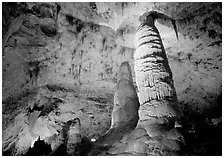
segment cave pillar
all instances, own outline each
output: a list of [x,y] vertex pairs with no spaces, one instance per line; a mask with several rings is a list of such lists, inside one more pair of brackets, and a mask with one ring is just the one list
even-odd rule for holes
[[178,108],[177,97],[172,77],[172,73],[168,63],[168,61],[162,41],[157,28],[155,27],[154,22],[155,18],[148,14],[144,14],[139,18],[141,23],[136,32],[135,39],[135,44],[136,50],[134,56],[134,66],[137,86],[139,91],[138,95],[140,104],[139,112],[139,116],[138,127],[144,127],[147,131],[150,136],[154,136],[159,134],[162,130],[160,129],[173,129],[174,125],[177,115],[176,109]]

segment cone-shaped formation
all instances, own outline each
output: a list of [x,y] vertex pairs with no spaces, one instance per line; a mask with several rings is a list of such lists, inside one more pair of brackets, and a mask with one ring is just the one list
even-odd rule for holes
[[114,127],[122,125],[124,126],[132,124],[134,128],[136,126],[138,119],[138,112],[139,104],[137,95],[133,85],[133,82],[131,72],[131,68],[128,63],[129,62],[125,62],[121,64],[118,74],[118,79],[115,90],[114,101],[114,105],[112,115],[112,119],[111,128],[116,128]]
[[[139,91],[139,99],[140,103],[138,128],[139,127],[146,129],[149,136],[158,141],[158,142],[158,145],[162,147],[164,151],[171,151],[175,152],[180,150],[180,144],[183,143],[183,139],[180,140],[179,138],[183,138],[179,132],[176,133],[176,129],[174,127],[174,123],[178,116],[178,107],[176,91],[174,87],[171,70],[169,66],[168,61],[162,41],[158,31],[154,24],[154,19],[167,17],[162,14],[158,14],[154,13],[150,13],[144,14],[140,17],[141,24],[137,30],[136,35],[135,41],[136,51],[134,55],[135,63],[135,68],[136,80]],[[176,137],[172,140],[166,136],[172,134],[174,129]],[[172,147],[167,148],[167,143],[169,142]],[[160,137],[162,138],[159,142],[156,138]]]
[[[152,123],[157,123],[166,124],[172,120],[176,117],[176,113],[173,109],[177,106],[177,97],[172,78],[172,73],[170,69],[161,38],[157,29],[154,24],[155,18],[159,18],[160,16],[153,17],[154,14],[143,14],[140,19],[141,23],[136,33],[136,39],[135,41],[136,51],[134,55],[135,63],[136,82],[139,89],[139,100],[141,105],[140,107],[139,114],[140,116],[139,125],[147,126]],[[145,127],[149,132],[151,127]]]
[[97,143],[108,145],[112,144],[116,141],[122,138],[123,135],[128,132],[134,129],[136,126],[139,118],[138,113],[139,103],[138,99],[133,83],[131,72],[131,68],[128,62],[123,62],[120,67],[118,74],[118,80],[115,89],[114,101],[114,105],[112,115],[111,127],[110,128],[103,137],[97,140]]
[[66,156],[64,155],[73,156],[77,155],[76,156],[80,155],[80,149],[82,138],[80,132],[81,125],[79,117],[74,119],[69,121],[65,124],[60,133],[55,139],[53,139],[51,144],[53,151],[48,155],[51,156]]

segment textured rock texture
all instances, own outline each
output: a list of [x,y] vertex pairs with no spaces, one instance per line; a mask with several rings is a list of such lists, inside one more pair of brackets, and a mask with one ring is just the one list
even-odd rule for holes
[[[83,130],[81,132],[83,136],[96,139],[101,136],[109,129],[113,104],[114,87],[117,81],[117,74],[119,67],[122,62],[128,61],[131,67],[134,87],[138,93],[135,81],[134,64],[134,54],[135,50],[134,41],[135,32],[140,23],[138,19],[141,14],[151,10],[159,11],[177,20],[179,38],[177,39],[171,23],[161,20],[155,23],[161,36],[172,74],[180,108],[183,112],[183,124],[188,132],[186,144],[194,144],[193,147],[189,145],[185,152],[189,155],[212,155],[219,153],[219,139],[209,136],[219,132],[221,119],[222,65],[222,12],[221,3],[165,3],[129,2],[124,3],[116,2],[104,3],[100,2],[72,3],[37,3],[33,2],[25,3],[13,3],[2,3],[3,14],[2,19],[3,46],[2,51],[2,88],[3,154],[8,155],[25,155],[29,148],[39,138],[47,142],[52,135],[58,135],[63,123],[76,117],[80,118]],[[124,146],[120,143],[114,144],[113,148],[109,149],[111,154],[116,154],[114,148],[122,149],[121,154],[131,154],[127,152],[141,150],[133,148],[132,141],[127,141],[130,146]],[[147,149],[149,155],[159,155],[156,148]],[[135,147],[144,149],[145,145],[141,143]],[[144,137],[144,131],[140,139],[150,139],[148,136]],[[150,141],[154,148],[157,141]],[[211,134],[206,134],[202,131],[209,131]],[[32,123],[34,128],[29,128]],[[126,141],[128,137],[121,140]]]
[[115,90],[114,99],[114,105],[112,113],[112,117],[111,128],[116,128],[116,126],[125,126],[131,123],[134,128],[136,126],[139,118],[138,114],[138,110],[140,105],[139,103],[137,94],[133,85],[133,83],[130,65],[126,62],[125,62],[123,63],[122,63],[119,69],[118,75],[117,79],[118,79]]

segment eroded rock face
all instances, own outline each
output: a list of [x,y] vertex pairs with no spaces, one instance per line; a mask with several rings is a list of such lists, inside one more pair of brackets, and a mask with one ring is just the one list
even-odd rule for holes
[[[58,91],[67,98],[66,102],[59,105],[61,113],[60,120],[64,121],[71,117],[87,115],[83,120],[86,126],[84,135],[96,138],[110,128],[110,113],[112,109],[114,88],[117,79],[116,74],[120,64],[125,61],[129,62],[132,69],[134,85],[136,85],[133,62],[134,44],[134,37],[136,28],[139,24],[138,17],[147,10],[156,10],[164,13],[177,20],[179,37],[178,42],[171,24],[160,21],[155,24],[158,29],[162,39],[172,73],[180,107],[184,111],[186,122],[196,124],[195,119],[204,122],[205,118],[211,122],[221,117],[221,104],[217,99],[221,92],[221,50],[222,42],[221,37],[222,33],[221,24],[221,3],[98,3],[48,3],[44,4],[29,2],[31,3],[3,3],[3,56],[2,60],[3,92],[3,150],[19,148],[18,154],[24,154],[27,148],[38,135],[33,136],[29,134],[28,117],[26,109],[30,106],[29,101],[39,99],[34,99],[40,87],[51,85],[50,91]],[[79,98],[74,100],[74,94],[83,94],[84,100]],[[51,113],[55,118],[57,113],[50,110],[50,113],[44,113],[51,117]],[[73,104],[83,108],[79,114]],[[46,119],[41,116],[38,121]],[[76,113],[70,115],[70,110]],[[93,126],[89,127],[89,121]],[[101,121],[102,116],[105,120]],[[61,125],[56,127],[60,129]]]
[[[3,151],[13,150],[13,155],[25,155],[31,145],[36,141],[38,137],[51,145],[53,151],[55,145],[52,139],[54,136],[58,136],[63,127],[64,123],[75,118],[79,118],[81,120],[82,124],[80,131],[83,137],[93,138],[93,137],[97,138],[104,133],[110,126],[110,113],[112,110],[112,101],[107,100],[108,96],[101,95],[102,99],[99,101],[94,98],[94,93],[90,96],[85,92],[77,94],[74,91],[55,86],[42,87],[33,98],[30,98],[30,102],[28,103],[27,107],[21,107],[21,112],[17,115],[13,121],[7,124],[3,124]],[[31,114],[35,111],[40,111],[39,115],[36,117]],[[41,109],[35,108],[35,106],[42,107]],[[103,103],[103,96],[106,99]],[[34,121],[29,121],[29,120],[37,119]],[[21,101],[26,99],[22,98]],[[97,95],[99,98],[99,93]]]
[[[130,61],[132,67],[133,60],[134,44],[133,38],[137,27],[139,23],[138,18],[146,8],[151,9],[160,10],[176,19],[179,33],[179,40],[175,40],[175,35],[171,28],[171,24],[156,23],[163,41],[173,75],[178,97],[183,107],[188,106],[191,110],[196,112],[197,105],[206,105],[199,108],[200,113],[208,110],[204,107],[211,107],[215,99],[221,91],[221,15],[219,3],[196,3],[193,8],[192,3],[110,3],[96,3],[94,8],[87,3],[72,3],[72,5],[65,3],[58,4],[61,8],[57,16],[52,13],[46,17],[41,16],[39,12],[31,10],[35,3],[28,3],[27,12],[25,21],[12,17],[13,13],[6,4],[4,15],[5,22],[9,23],[8,19],[12,19],[12,23],[19,27],[15,34],[7,38],[4,50],[6,53],[3,57],[3,98],[7,98],[11,94],[24,90],[31,77],[27,73],[26,69],[30,69],[26,65],[27,62],[40,61],[40,70],[38,76],[38,85],[51,82],[56,83],[65,84],[70,86],[88,83],[102,85],[97,82],[100,81],[110,80],[114,83],[117,67],[124,61]],[[120,20],[117,30],[112,24],[115,24],[115,20]],[[13,18],[21,22],[21,26],[13,21]],[[56,9],[55,3],[50,3],[49,5]],[[15,75],[14,71],[20,72],[21,76]],[[77,9],[80,7],[85,8],[84,11]],[[107,24],[108,27],[104,27],[101,23]],[[167,6],[174,9],[166,9],[165,6]],[[74,7],[76,12],[70,12]],[[15,80],[17,84],[11,86]],[[187,6],[192,6],[184,11]],[[118,32],[109,28],[110,26]],[[197,12],[196,8],[201,8]],[[49,9],[48,5],[45,10]],[[130,9],[135,11],[129,12]],[[53,22],[57,19],[56,23]],[[213,10],[208,8],[214,8]]]

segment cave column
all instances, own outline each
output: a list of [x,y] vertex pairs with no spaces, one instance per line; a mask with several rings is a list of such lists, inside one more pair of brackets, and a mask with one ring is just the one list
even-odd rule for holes
[[154,24],[155,18],[149,14],[144,14],[139,18],[141,23],[136,32],[135,39],[135,44],[136,50],[134,56],[134,66],[137,86],[139,91],[138,95],[140,104],[139,113],[139,118],[138,127],[142,127],[145,128],[150,136],[155,136],[160,134],[161,128],[172,129],[177,116],[176,110],[178,105],[176,91],[174,87],[171,70],[169,66],[168,61],[162,41],[158,31]]

